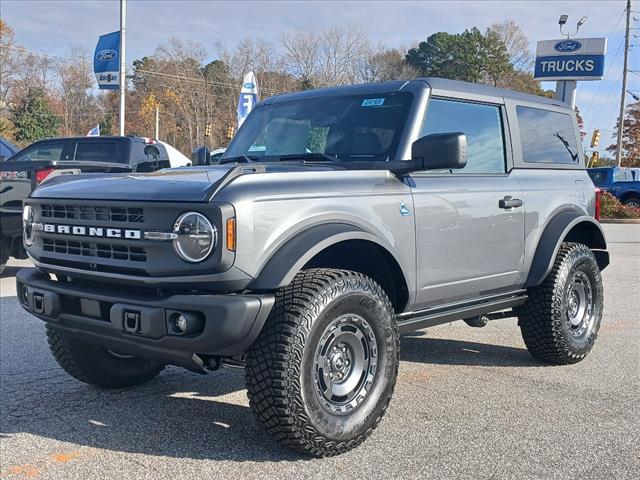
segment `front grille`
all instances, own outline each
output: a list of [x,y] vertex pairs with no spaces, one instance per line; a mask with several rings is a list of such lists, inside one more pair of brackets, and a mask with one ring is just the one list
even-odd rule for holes
[[72,240],[43,238],[43,247],[44,251],[79,256],[139,262],[144,262],[148,259],[144,248],[127,245],[119,245],[102,242],[93,242]]
[[73,205],[41,204],[41,214],[43,218],[68,219],[93,221],[108,222],[117,222],[140,223],[145,221],[143,208],[131,207],[88,206]]

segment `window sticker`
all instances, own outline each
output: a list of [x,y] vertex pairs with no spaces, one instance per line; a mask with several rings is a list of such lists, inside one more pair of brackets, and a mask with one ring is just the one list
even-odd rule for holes
[[363,99],[361,106],[363,107],[382,106],[384,103],[385,98],[371,98],[369,99]]

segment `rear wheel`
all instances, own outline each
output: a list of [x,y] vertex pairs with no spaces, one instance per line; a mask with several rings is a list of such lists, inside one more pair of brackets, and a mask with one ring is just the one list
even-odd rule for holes
[[331,269],[314,269],[299,273],[290,285],[277,293],[274,307],[261,333],[247,354],[246,373],[249,400],[253,411],[266,430],[287,446],[318,456],[331,456],[350,450],[364,441],[378,425],[388,406],[395,384],[399,362],[399,335],[392,306],[382,288],[371,279],[358,273]]
[[587,246],[575,243],[563,243],[558,253],[551,271],[546,279],[540,286],[530,289],[527,302],[516,310],[523,338],[530,353],[536,358],[556,364],[570,364],[582,361],[593,347],[601,321],[603,306],[603,287],[599,268],[593,254]]
[[63,332],[47,325],[46,330],[47,337],[51,352],[58,363],[68,374],[85,383],[105,388],[120,388],[133,386],[149,381],[159,374],[164,368],[164,364],[154,361],[117,352],[71,338]]

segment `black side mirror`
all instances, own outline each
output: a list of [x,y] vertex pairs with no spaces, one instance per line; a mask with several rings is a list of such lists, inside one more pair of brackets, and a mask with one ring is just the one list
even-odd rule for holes
[[467,162],[467,144],[466,135],[460,132],[454,132],[450,133],[441,133],[428,135],[420,138],[412,144],[412,160],[419,161],[423,164],[424,170],[437,169],[460,169],[465,167]]
[[197,147],[192,150],[191,159],[193,166],[200,165],[210,165],[210,154],[209,149],[205,146],[200,146],[202,147]]

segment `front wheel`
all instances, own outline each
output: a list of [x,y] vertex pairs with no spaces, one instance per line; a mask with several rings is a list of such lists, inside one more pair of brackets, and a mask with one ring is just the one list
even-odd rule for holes
[[277,293],[274,307],[262,331],[248,353],[246,363],[246,380],[251,408],[265,428],[285,445],[316,456],[329,456],[346,452],[363,442],[378,425],[389,404],[395,384],[399,362],[399,335],[394,312],[387,296],[380,286],[368,277],[354,272],[330,269],[314,269],[300,272],[290,285]]
[[133,386],[149,381],[160,373],[164,368],[164,364],[155,361],[124,354],[99,347],[70,337],[62,331],[47,325],[46,332],[50,349],[55,359],[65,372],[84,383],[104,388],[120,388]]
[[556,257],[552,270],[541,285],[530,289],[527,302],[516,310],[523,338],[529,352],[538,359],[557,364],[570,364],[583,360],[593,347],[601,322],[603,307],[603,288],[601,274],[594,255],[586,245],[574,243],[563,243]]
[[622,202],[625,206],[640,209],[640,197],[631,197],[627,199],[626,199]]

